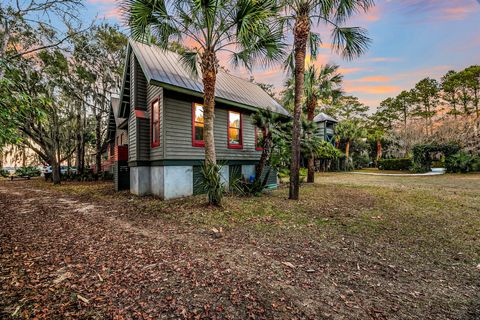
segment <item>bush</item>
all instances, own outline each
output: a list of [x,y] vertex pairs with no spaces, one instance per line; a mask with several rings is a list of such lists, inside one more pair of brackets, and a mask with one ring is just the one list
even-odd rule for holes
[[0,169],[0,176],[4,177],[5,178],[9,176],[9,172],[8,171],[4,169]]
[[476,171],[480,171],[480,156],[470,154],[466,152],[459,152],[447,158],[446,159],[446,168],[447,172],[456,173],[463,173]]
[[225,190],[225,188],[221,180],[221,174],[220,174],[222,166],[214,163],[208,162],[209,163],[204,163],[201,169],[202,177],[203,178],[200,182],[202,189],[206,191],[208,198],[209,204],[220,206],[222,202],[223,197]]
[[367,168],[371,162],[369,156],[364,154],[360,154],[362,155],[355,155],[352,157],[352,161],[353,169],[358,169]]
[[21,167],[17,169],[16,168],[15,174],[18,176],[24,176],[33,177],[40,176],[40,170],[36,167]]
[[409,158],[398,158],[396,159],[382,159],[378,161],[378,168],[381,170],[409,170],[412,166],[412,160]]

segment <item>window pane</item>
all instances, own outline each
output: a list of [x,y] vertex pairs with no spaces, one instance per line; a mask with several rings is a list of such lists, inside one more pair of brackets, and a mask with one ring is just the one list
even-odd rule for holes
[[203,123],[204,121],[203,110],[203,106],[201,105],[195,105],[195,122],[198,122]]
[[203,134],[204,128],[204,126],[205,125],[196,123],[195,126],[195,140],[203,140],[204,138]]
[[229,143],[232,144],[240,144],[240,129],[234,128],[229,128]]
[[153,122],[155,123],[159,121],[159,102],[157,101],[153,104],[152,108],[152,112]]
[[229,127],[240,128],[240,113],[230,111],[229,114]]

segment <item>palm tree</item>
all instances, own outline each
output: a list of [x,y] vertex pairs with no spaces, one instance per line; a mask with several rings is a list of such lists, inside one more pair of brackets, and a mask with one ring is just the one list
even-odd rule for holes
[[[281,120],[281,116],[268,110],[260,110],[252,116],[252,121],[257,131],[257,143],[261,146],[262,152],[259,163],[256,167],[255,178],[254,184],[257,189],[254,191],[261,191],[265,186],[268,179],[268,172],[262,181],[264,169],[270,158],[274,146],[273,141],[275,136],[280,136],[279,132],[284,129],[284,125]],[[262,131],[262,135],[258,134]]]
[[[340,87],[343,77],[338,71],[339,66],[329,64],[322,66],[319,71],[312,63],[305,72],[304,95],[305,103],[304,103],[308,121],[313,121],[318,104],[321,103],[333,105],[342,94]],[[294,106],[295,79],[292,77],[286,81],[286,89],[283,93],[283,101],[286,106]],[[313,153],[308,156],[308,168],[307,183],[314,183],[314,156]]]
[[199,64],[204,90],[204,117],[205,163],[216,164],[216,158],[213,127],[214,129],[214,104],[216,81],[219,65],[218,54],[223,51],[231,55],[232,60],[235,65],[242,64],[250,68],[252,62],[261,59],[266,63],[279,60],[283,56],[282,33],[278,23],[277,13],[279,8],[274,0],[259,1],[251,0],[241,0],[237,1],[227,0],[186,0],[182,1],[168,0],[123,0],[123,11],[131,31],[132,37],[138,40],[148,41],[153,39],[158,46],[167,50],[170,41],[184,42],[189,41],[189,48],[180,51],[182,62],[191,70],[193,75],[198,75],[197,64]]
[[311,31],[312,24],[323,22],[332,27],[333,50],[342,54],[346,59],[351,59],[362,54],[367,48],[369,40],[364,29],[356,27],[343,27],[344,22],[353,15],[361,11],[367,11],[373,4],[373,0],[284,0],[285,16],[283,20],[287,26],[293,30],[293,52],[288,59],[288,63],[293,69],[295,80],[295,91],[293,117],[292,148],[292,160],[291,164],[289,198],[295,200],[299,198],[299,177],[300,155],[301,123],[302,104],[304,97],[303,89],[306,54],[308,46],[312,58],[316,57],[318,46],[321,40],[320,35]]
[[361,126],[358,120],[354,119],[355,120],[345,120],[338,123],[335,129],[338,138],[345,141],[345,155],[348,162],[349,160],[349,152],[351,143],[355,140],[364,136],[365,136],[365,130]]
[[[337,98],[342,94],[340,87],[343,77],[338,71],[339,66],[328,64],[322,67],[318,73],[315,65],[310,65],[308,69],[305,73],[305,85],[304,89],[305,93],[305,99],[307,118],[308,121],[313,121],[315,116],[315,112],[319,102],[328,103],[326,102],[331,102]],[[308,158],[308,162],[307,169],[308,167],[307,182],[310,183],[314,183],[314,156],[312,152]]]

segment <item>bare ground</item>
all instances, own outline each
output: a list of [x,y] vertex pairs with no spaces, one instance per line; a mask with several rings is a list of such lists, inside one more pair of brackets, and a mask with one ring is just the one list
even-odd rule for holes
[[[318,184],[302,187],[302,199],[299,203],[287,201],[285,188],[259,198],[227,198],[225,206],[219,209],[206,206],[202,197],[165,202],[151,197],[140,198],[124,193],[114,193],[109,183],[67,183],[57,188],[40,181],[0,181],[0,318],[156,319],[160,318],[255,319],[480,319],[480,225],[480,175],[473,175],[414,178],[357,176],[346,174],[317,175]],[[221,237],[211,232],[212,228],[222,229]]]

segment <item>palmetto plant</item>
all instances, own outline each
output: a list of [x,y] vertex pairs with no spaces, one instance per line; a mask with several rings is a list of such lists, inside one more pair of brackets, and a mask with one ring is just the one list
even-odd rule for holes
[[360,122],[356,119],[352,120],[345,120],[338,123],[335,129],[338,138],[345,141],[345,155],[348,162],[349,159],[351,142],[355,140],[366,136],[366,130],[362,127]]
[[301,116],[302,110],[305,63],[307,46],[313,59],[316,57],[317,50],[321,41],[320,35],[311,31],[312,25],[323,23],[332,28],[332,46],[333,50],[340,53],[347,59],[351,59],[362,54],[367,48],[369,40],[364,29],[356,27],[345,27],[344,24],[347,19],[358,12],[367,11],[373,4],[373,0],[284,0],[285,15],[283,20],[288,27],[293,30],[293,52],[286,63],[293,69],[295,80],[292,144],[292,158],[289,199],[299,199],[299,170],[300,160]]
[[205,158],[206,162],[216,163],[216,156],[213,130],[214,126],[214,107],[215,89],[219,64],[218,54],[222,52],[230,54],[231,60],[235,65],[242,64],[250,68],[252,63],[259,60],[267,64],[283,58],[282,43],[282,32],[277,15],[279,8],[276,1],[270,0],[123,0],[123,11],[131,31],[132,37],[138,40],[147,41],[153,38],[158,46],[166,49],[171,41],[186,43],[188,48],[181,52],[182,62],[191,70],[194,75],[201,77],[203,83],[204,105],[204,124]]
[[[338,71],[339,66],[329,64],[322,66],[319,71],[313,64],[308,67],[305,73],[304,92],[305,106],[307,116],[306,120],[313,121],[317,107],[321,103],[334,104],[338,98],[342,95],[341,84],[343,77]],[[295,85],[294,79],[287,81],[287,88],[284,95],[285,99],[288,104],[293,104]],[[313,153],[308,156],[308,169],[307,182],[314,183],[314,157]]]

